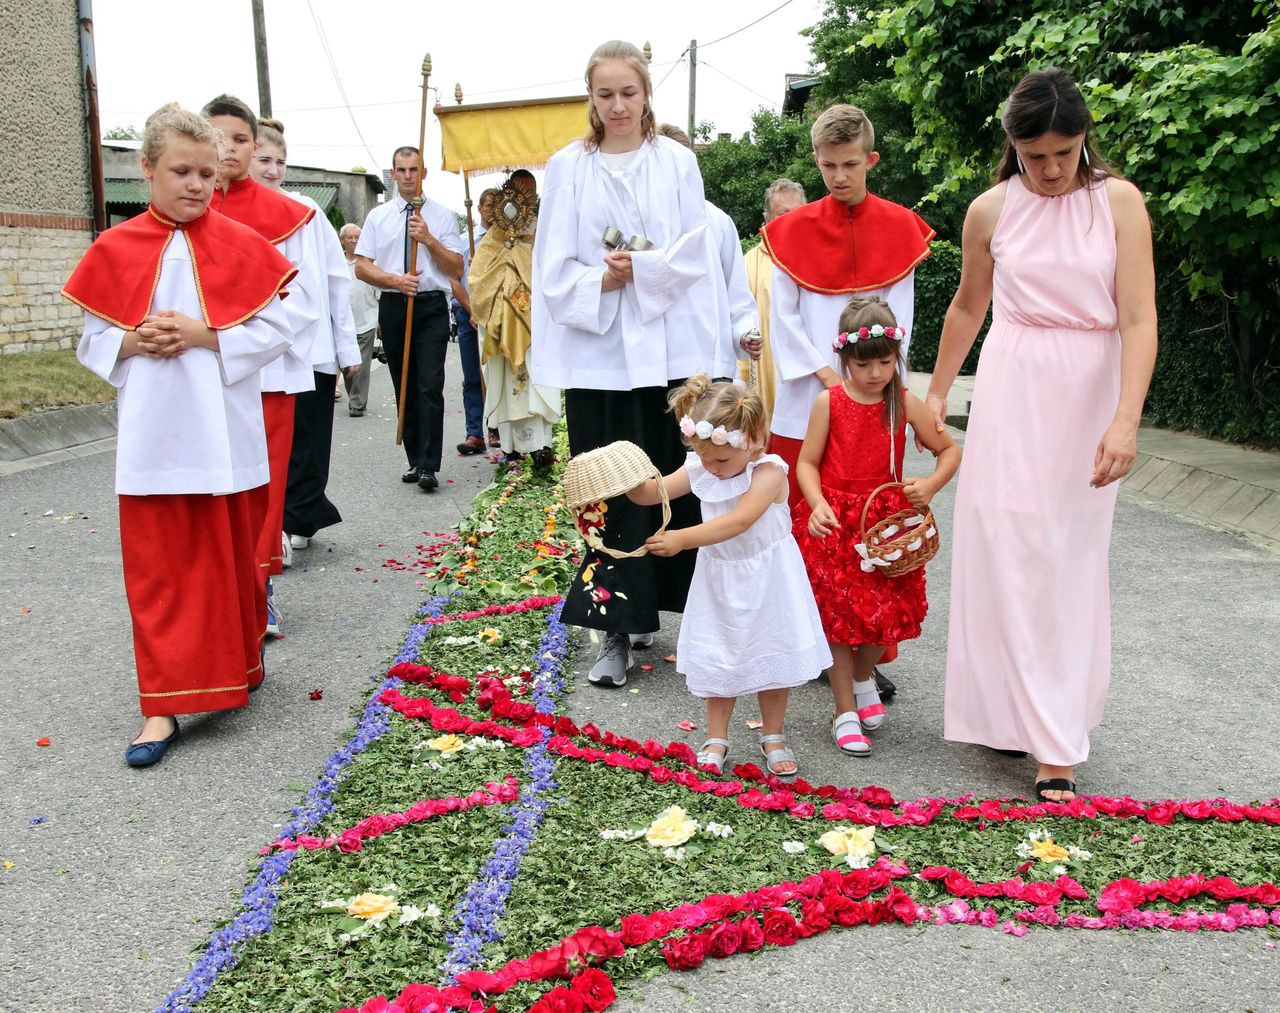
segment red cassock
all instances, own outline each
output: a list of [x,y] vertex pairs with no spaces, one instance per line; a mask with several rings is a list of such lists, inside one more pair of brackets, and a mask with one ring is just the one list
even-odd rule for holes
[[[185,714],[244,706],[248,689],[261,681],[262,610],[258,604],[255,544],[267,486],[233,492],[119,496],[124,583],[131,613],[142,713],[146,716]],[[161,277],[163,254],[171,241],[187,243],[202,318],[211,329],[224,330],[246,323],[283,291],[297,270],[268,243],[243,226],[212,211],[185,225],[169,221],[153,209],[104,233],[92,245],[63,289],[63,295],[90,313],[126,331],[135,329],[149,312]],[[210,417],[208,425],[217,426],[224,420]]]
[[[770,221],[761,228],[762,245],[776,266],[802,288],[821,295],[846,296],[883,290],[907,277],[930,253],[929,242],[936,233],[915,211],[869,193],[861,202],[848,206],[829,195]],[[803,441],[773,434],[767,449],[785,459],[789,468],[789,502],[794,516],[804,499],[795,472]],[[895,660],[897,647],[889,647],[883,661]]]
[[[262,396],[270,465],[271,480],[257,543],[256,555],[263,583],[262,602],[265,614],[265,580],[267,576],[281,574],[283,561],[281,536],[289,459],[293,438],[294,416],[294,395],[280,391],[264,391]],[[219,212],[250,227],[273,245],[283,242],[308,223],[316,211],[247,177],[231,183],[226,191],[216,190],[212,205]]]

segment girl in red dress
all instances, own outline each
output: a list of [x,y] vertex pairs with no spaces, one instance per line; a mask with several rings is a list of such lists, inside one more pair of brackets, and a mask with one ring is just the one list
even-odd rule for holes
[[[885,712],[875,685],[874,667],[887,646],[918,636],[927,608],[923,568],[895,577],[886,577],[859,546],[861,514],[868,495],[883,484],[901,480],[904,486],[878,495],[867,517],[868,525],[909,504],[923,508],[954,474],[962,454],[944,427],[935,425],[923,403],[903,388],[900,366],[904,330],[898,327],[890,307],[879,297],[854,298],[842,313],[833,347],[838,351],[843,381],[818,395],[797,464],[798,482],[806,500],[796,511],[793,531],[801,548],[833,658],[830,677],[836,711],[831,736],[843,753],[868,756],[872,747],[866,733],[881,726]],[[937,459],[932,476],[901,478],[908,422]]]

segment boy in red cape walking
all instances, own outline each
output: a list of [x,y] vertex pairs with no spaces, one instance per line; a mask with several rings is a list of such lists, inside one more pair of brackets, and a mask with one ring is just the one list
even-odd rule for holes
[[119,389],[116,473],[124,579],[131,614],[143,728],[124,754],[131,767],[156,763],[179,736],[177,715],[242,707],[262,679],[262,632],[255,548],[267,487],[268,467],[259,382],[259,370],[288,351],[293,336],[280,299],[295,267],[254,232],[210,210],[220,155],[218,132],[204,119],[171,103],[148,118],[142,145],[142,169],[152,188],[148,211],[106,232],[93,243],[62,291],[85,311],[84,331],[76,350],[79,361]]
[[249,174],[258,132],[257,117],[243,101],[225,94],[210,101],[201,112],[223,134],[224,140],[219,185],[211,202],[212,209],[251,228],[301,270],[292,284],[287,310],[295,340],[289,352],[264,368],[261,375],[262,407],[265,422],[270,466],[270,485],[258,540],[257,559],[261,580],[259,603],[264,630],[279,626],[271,600],[271,577],[282,572],[284,557],[283,515],[295,416],[294,395],[314,390],[315,380],[311,365],[311,350],[320,322],[319,294],[308,290],[308,279],[324,275],[302,270],[308,252],[303,230],[316,211],[258,183]]
[[[886,301],[908,336],[901,341],[903,378],[905,383],[907,348],[913,326],[915,267],[929,255],[934,230],[912,210],[867,192],[867,173],[879,160],[873,126],[861,108],[843,104],[830,107],[817,118],[811,130],[814,157],[829,195],[770,221],[761,229],[762,243],[773,263],[770,332],[778,378],[769,449],[787,462],[790,487],[789,503],[793,513],[804,498],[796,479],[796,466],[814,403],[821,392],[840,383],[837,352],[831,347],[842,314],[852,295],[878,296]],[[897,649],[890,647],[881,661],[893,661]]]

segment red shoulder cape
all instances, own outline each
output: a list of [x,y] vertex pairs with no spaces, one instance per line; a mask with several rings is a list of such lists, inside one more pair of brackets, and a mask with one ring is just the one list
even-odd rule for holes
[[285,296],[284,287],[298,272],[282,254],[250,229],[209,209],[193,222],[180,224],[170,221],[150,206],[147,211],[104,232],[90,247],[60,293],[90,313],[126,330],[134,330],[149,312],[160,273],[162,255],[176,232],[188,243],[205,324],[214,330],[226,329],[244,322],[265,307],[275,295]]
[[275,244],[282,242],[311,220],[315,213],[314,209],[290,198],[279,192],[263,186],[251,178],[247,177],[231,183],[226,191],[215,189],[211,207],[225,216],[250,227],[270,243]]
[[930,252],[928,243],[936,233],[919,215],[907,208],[869,193],[863,201],[855,205],[846,205],[827,196],[774,219],[761,229],[762,243],[773,262],[803,288],[822,294],[857,293],[885,288],[907,276]]

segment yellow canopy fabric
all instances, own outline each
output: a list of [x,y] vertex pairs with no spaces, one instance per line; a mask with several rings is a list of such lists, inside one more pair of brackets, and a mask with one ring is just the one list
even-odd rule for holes
[[442,130],[442,169],[465,174],[498,168],[537,167],[546,163],[551,155],[574,139],[583,136],[587,129],[586,96],[466,105],[442,106],[435,110]]

